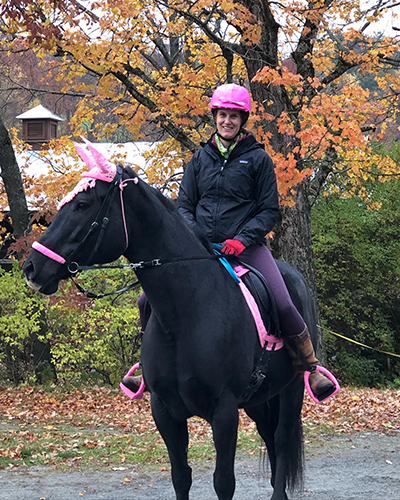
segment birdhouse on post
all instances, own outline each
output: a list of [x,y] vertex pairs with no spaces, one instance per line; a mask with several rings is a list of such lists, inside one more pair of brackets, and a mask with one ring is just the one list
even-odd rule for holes
[[23,140],[31,145],[34,150],[40,150],[45,144],[47,142],[58,137],[58,122],[64,121],[62,118],[54,114],[42,105],[39,105],[26,112],[15,117],[22,120],[22,130]]

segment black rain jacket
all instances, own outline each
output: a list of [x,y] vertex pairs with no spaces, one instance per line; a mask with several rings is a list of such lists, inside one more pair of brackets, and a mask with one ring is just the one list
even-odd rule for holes
[[273,162],[260,143],[251,134],[238,143],[227,159],[223,157],[216,146],[212,144],[212,138],[195,153],[188,165],[181,182],[178,200],[178,210],[190,227],[195,228],[212,243],[221,243],[228,239],[234,238],[242,242],[245,247],[263,243],[266,234],[272,230],[279,213],[277,185]]

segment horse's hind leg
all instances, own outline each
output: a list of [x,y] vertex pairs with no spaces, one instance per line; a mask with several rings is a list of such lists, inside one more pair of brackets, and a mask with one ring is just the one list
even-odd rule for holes
[[214,474],[214,488],[219,500],[231,500],[234,494],[235,487],[234,464],[237,440],[238,420],[239,422],[237,403],[232,396],[221,397],[215,408],[211,422],[216,453],[216,466]]
[[271,500],[288,500],[286,488],[292,489],[301,482],[302,477],[303,459],[301,412],[304,390],[300,379],[295,379],[278,395],[274,397],[270,401],[254,407],[245,408],[246,412],[256,423],[258,432],[266,444],[272,471],[271,484],[274,490]]
[[153,394],[151,399],[152,413],[158,429],[167,447],[171,465],[171,475],[176,497],[176,500],[189,500],[189,492],[192,482],[192,471],[187,461],[188,442],[189,440],[188,435],[187,420],[178,420],[172,417],[168,409],[157,396]]

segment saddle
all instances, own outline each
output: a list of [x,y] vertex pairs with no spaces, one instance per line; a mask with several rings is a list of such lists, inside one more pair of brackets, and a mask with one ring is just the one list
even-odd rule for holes
[[284,346],[284,342],[280,335],[279,320],[274,296],[264,276],[257,270],[248,265],[244,265],[236,258],[229,257],[229,259],[221,255],[220,260],[232,277],[239,285],[255,321],[262,350],[259,358],[255,366],[248,386],[242,395],[240,403],[244,405],[256,393],[266,378],[268,364],[272,352],[281,348]]
[[253,316],[258,331],[260,343],[262,347],[268,350],[276,350],[282,348],[284,343],[280,335],[279,321],[275,299],[268,283],[264,276],[257,270],[247,264],[243,264],[237,257],[223,255],[220,251],[221,245],[213,244],[214,253],[234,280],[240,287],[249,308]]
[[[274,337],[276,340],[281,339],[279,320],[275,299],[268,283],[263,275],[257,270],[246,264],[246,265],[239,264],[234,266],[234,272],[241,280],[251,295],[257,306],[261,320],[267,332],[269,332],[268,337]],[[255,321],[257,321],[255,315],[257,311],[252,311]],[[263,340],[269,341],[274,340],[271,338],[267,338]],[[245,293],[244,288],[241,292]],[[264,346],[263,342],[260,343]]]

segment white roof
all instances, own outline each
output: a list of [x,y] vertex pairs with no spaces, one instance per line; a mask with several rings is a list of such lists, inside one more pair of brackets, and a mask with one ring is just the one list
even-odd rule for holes
[[56,115],[42,105],[39,105],[21,114],[16,117],[18,119],[51,119],[59,121],[64,121],[62,118]]
[[[115,155],[125,157],[125,164],[129,165],[134,168],[138,168],[145,172],[149,162],[144,157],[144,153],[156,146],[158,142],[128,142],[126,143],[92,143],[94,147],[108,159]],[[50,163],[46,160],[46,156],[50,157],[54,164],[57,164],[57,160],[62,160],[63,165],[73,167],[78,163],[66,154],[61,156],[56,156],[53,154],[42,156],[39,151],[31,150],[16,155],[19,166],[28,165],[27,174],[32,177],[37,177],[40,175],[45,175],[49,172]],[[83,166],[83,162],[79,161],[78,164]]]
[[[145,153],[156,147],[160,143],[154,142],[138,142],[116,143],[92,143],[95,148],[105,156],[112,161],[116,161],[119,155],[124,161],[125,165],[128,165],[137,170],[139,175],[146,180],[146,169],[152,162],[144,157]],[[74,170],[78,165],[83,166],[82,160],[77,162],[71,157],[66,154],[62,155],[55,155],[51,153],[47,155],[47,159],[38,152],[33,150],[15,154],[20,168],[24,168],[26,174],[32,179],[37,179],[42,175],[46,175],[52,167],[56,173],[58,166],[58,161],[60,161],[64,168],[70,167]],[[28,205],[31,210],[36,206],[35,199],[28,199]],[[0,208],[5,211],[10,209],[8,207],[3,208]]]

